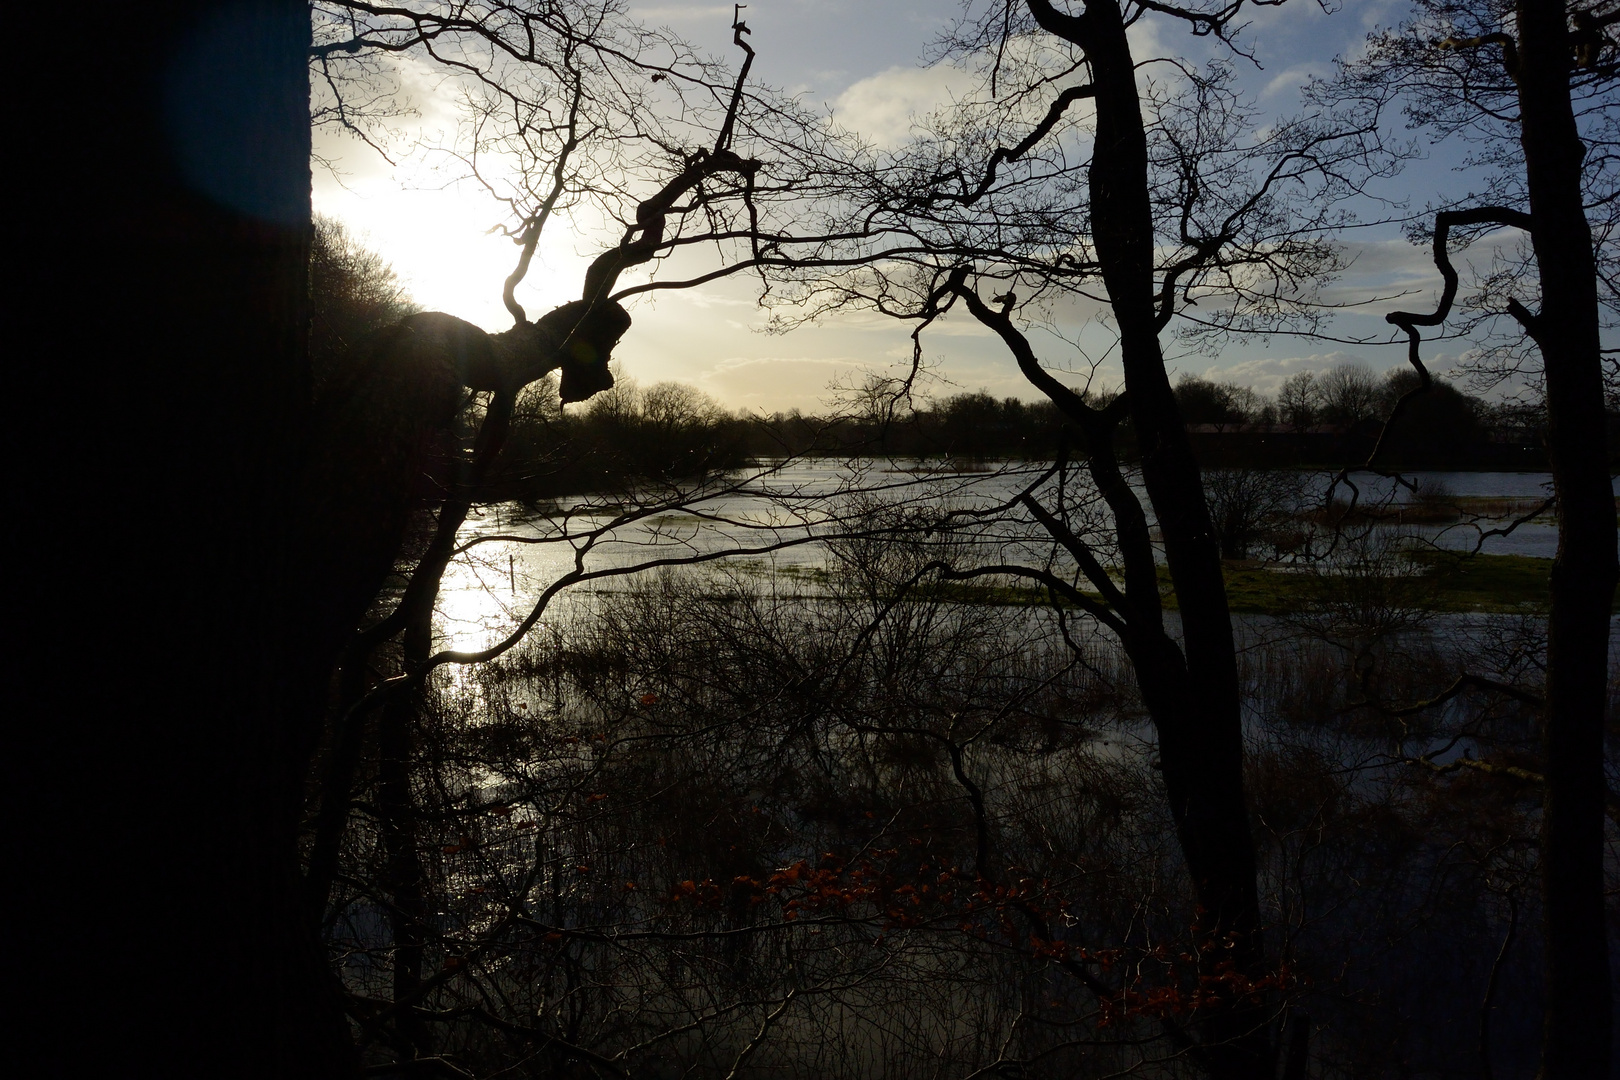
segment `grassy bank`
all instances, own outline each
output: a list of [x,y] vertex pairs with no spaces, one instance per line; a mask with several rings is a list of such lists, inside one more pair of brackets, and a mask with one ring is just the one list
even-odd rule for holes
[[[1282,615],[1309,609],[1339,594],[1376,587],[1386,591],[1392,600],[1418,608],[1447,612],[1513,612],[1537,610],[1545,605],[1552,560],[1518,555],[1457,555],[1436,551],[1413,552],[1408,575],[1386,575],[1375,570],[1361,573],[1300,572],[1230,563],[1224,569],[1231,610],[1244,613]],[[1161,581],[1169,592],[1168,573],[1161,568]],[[1175,607],[1173,592],[1167,598],[1167,605]]]
[[[1314,608],[1338,595],[1375,587],[1387,592],[1390,599],[1412,607],[1444,612],[1519,612],[1540,610],[1546,603],[1551,560],[1517,555],[1479,555],[1465,557],[1439,552],[1424,552],[1414,555],[1411,574],[1403,576],[1306,572],[1244,563],[1227,563],[1224,573],[1231,610],[1243,614],[1286,615]],[[943,586],[943,594],[960,602],[1015,605],[1048,603],[1045,590],[1014,584],[988,584],[968,582]],[[1159,577],[1166,607],[1173,610],[1178,607],[1167,569],[1160,566]]]
[[[1227,562],[1223,569],[1231,611],[1244,614],[1289,615],[1330,604],[1351,595],[1377,590],[1390,605],[1452,613],[1494,613],[1535,612],[1545,607],[1552,560],[1520,555],[1466,555],[1435,551],[1412,552],[1406,574],[1390,573],[1383,567],[1345,573],[1268,566],[1260,563]],[[933,584],[927,595],[961,603],[1015,606],[1048,604],[1045,589],[1012,582],[969,581]],[[821,585],[826,577],[823,571],[798,567],[775,572]],[[1174,611],[1178,606],[1167,568],[1159,567],[1159,579],[1165,606]],[[1612,609],[1620,615],[1620,603]]]

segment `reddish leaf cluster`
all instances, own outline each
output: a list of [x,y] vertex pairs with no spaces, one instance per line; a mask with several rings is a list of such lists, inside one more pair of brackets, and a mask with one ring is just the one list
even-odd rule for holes
[[749,904],[779,904],[782,922],[834,918],[872,925],[879,931],[870,943],[881,948],[891,931],[930,925],[1070,968],[1082,964],[1104,975],[1124,971],[1126,982],[1098,999],[1099,1023],[1105,1026],[1133,1018],[1159,1019],[1187,1014],[1247,998],[1258,1004],[1268,993],[1290,990],[1300,982],[1285,964],[1257,979],[1238,971],[1228,959],[1211,966],[1210,957],[1228,954],[1231,942],[1206,939],[1197,925],[1180,944],[1140,948],[1089,948],[1033,928],[1061,922],[1071,903],[1054,883],[1012,871],[1008,880],[999,882],[972,875],[953,865],[900,864],[898,849],[889,849],[850,862],[826,852],[815,866],[804,858],[776,870],[763,880],[740,874],[726,888],[710,879],[683,881],[674,887],[668,900],[716,909],[743,896]]

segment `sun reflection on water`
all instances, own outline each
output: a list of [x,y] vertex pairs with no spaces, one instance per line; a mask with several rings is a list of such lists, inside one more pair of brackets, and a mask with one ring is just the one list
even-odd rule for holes
[[438,648],[468,651],[488,648],[510,634],[526,613],[522,584],[519,580],[515,560],[507,544],[493,543],[481,547],[477,553],[457,557],[445,571],[436,607],[435,643]]

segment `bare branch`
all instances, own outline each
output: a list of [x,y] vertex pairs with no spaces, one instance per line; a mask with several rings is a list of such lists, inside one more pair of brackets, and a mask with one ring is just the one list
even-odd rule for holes
[[1491,45],[1500,45],[1502,49],[1502,66],[1505,73],[1514,80],[1518,79],[1519,62],[1516,38],[1501,31],[1467,38],[1447,38],[1435,44],[1439,50],[1467,50],[1480,48]]
[[[1021,140],[1012,148],[999,147],[994,151],[985,167],[983,176],[973,190],[958,192],[931,190],[925,195],[914,198],[909,205],[924,210],[940,202],[949,202],[964,206],[972,205],[989,192],[996,180],[999,167],[1003,164],[1019,160],[1049,134],[1073,102],[1095,96],[1095,86],[1082,85],[1065,89],[1051,105],[1045,117]],[[933,179],[936,184],[952,178],[965,185],[966,179],[958,170]]]
[[1386,419],[1378,438],[1363,467],[1372,469],[1387,441],[1390,432],[1412,399],[1430,389],[1432,379],[1421,358],[1422,337],[1418,327],[1441,325],[1450,312],[1457,292],[1459,276],[1450,259],[1449,240],[1451,228],[1482,225],[1502,225],[1529,231],[1532,223],[1529,213],[1503,206],[1485,206],[1457,211],[1443,211],[1437,215],[1433,232],[1433,260],[1444,281],[1441,297],[1434,311],[1427,313],[1396,311],[1386,315],[1386,321],[1404,330],[1409,339],[1408,360],[1420,379],[1419,384],[1401,396]]

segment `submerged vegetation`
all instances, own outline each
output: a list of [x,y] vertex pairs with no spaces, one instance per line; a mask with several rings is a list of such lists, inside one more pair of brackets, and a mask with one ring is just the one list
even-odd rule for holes
[[[1439,613],[1485,613],[1544,612],[1551,559],[1519,555],[1462,554],[1419,549],[1378,568],[1378,579],[1392,599],[1415,609]],[[1222,569],[1232,612],[1239,614],[1286,617],[1309,611],[1348,591],[1363,575],[1353,568],[1293,567],[1233,562]],[[1020,585],[953,582],[942,586],[943,594],[960,603],[1046,607],[1054,602],[1044,589]],[[1178,606],[1168,573],[1161,570],[1160,581],[1166,607],[1173,610]],[[797,571],[789,575],[821,583],[827,576],[814,572]]]
[[[1120,649],[1025,595],[915,578],[936,551],[889,541],[841,544],[799,590],[748,572],[673,572],[575,601],[549,629],[500,661],[434,685],[412,766],[418,807],[409,830],[426,919],[419,960],[430,977],[405,1018],[383,1012],[397,947],[385,929],[400,871],[363,782],[326,928],[338,969],[359,1000],[377,1000],[376,1040],[408,1019],[423,1042],[477,1075],[518,1058],[536,1075],[869,1077],[1015,1070],[1026,1076],[1104,1076],[1126,1068],[1176,1076],[1194,1065],[1175,1050],[1175,1032],[1228,995],[1264,995],[1272,1025],[1309,1024],[1318,1075],[1347,1078],[1398,1066],[1421,1074],[1473,1052],[1488,985],[1525,980],[1535,954],[1514,928],[1536,909],[1523,833],[1537,798],[1533,780],[1493,777],[1458,761],[1508,768],[1527,759],[1538,615],[1445,616],[1369,603],[1348,574],[1293,575],[1309,608],[1254,629],[1242,654],[1250,790],[1267,930],[1281,942],[1268,975],[1199,974],[1195,954],[1213,946],[1188,928],[1189,901],[1140,697]],[[1499,1062],[1533,1059],[1534,1007],[1523,994],[1490,1003],[1488,1026]],[[1445,692],[1463,666],[1517,688],[1470,687],[1428,712],[1409,707]],[[1504,559],[1472,564],[1506,574],[1535,561]]]

